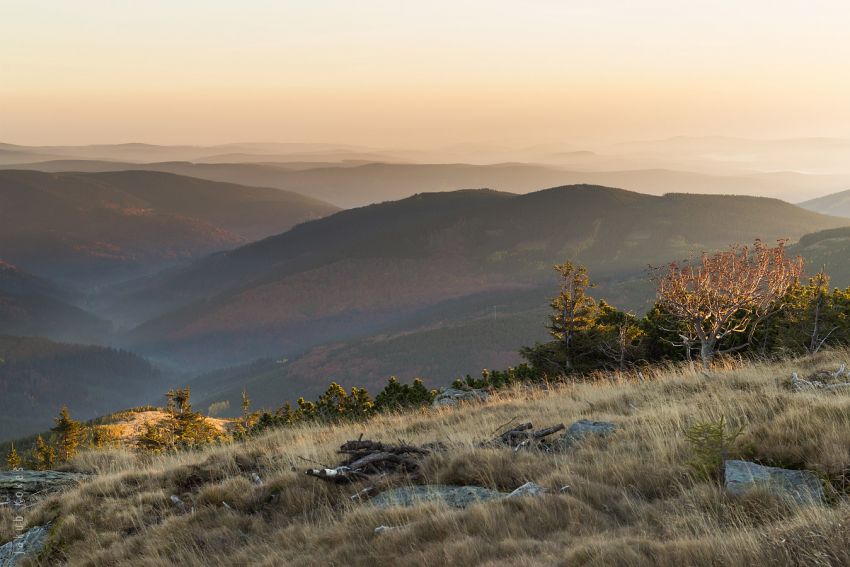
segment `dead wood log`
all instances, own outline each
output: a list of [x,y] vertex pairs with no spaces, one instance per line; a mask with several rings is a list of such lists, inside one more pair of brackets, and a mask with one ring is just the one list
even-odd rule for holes
[[565,425],[563,423],[536,431],[532,434],[534,439],[541,439],[545,437],[553,434],[565,429]]
[[484,447],[501,446],[507,446],[513,448],[515,452],[525,449],[534,449],[548,451],[552,449],[552,445],[545,438],[565,429],[565,424],[558,424],[535,431],[531,422],[520,424],[501,434],[493,440],[480,444]]
[[327,467],[318,469],[308,469],[305,474],[321,479],[334,482],[353,482],[366,479],[383,477],[389,474],[403,474],[409,477],[418,476],[421,459],[432,451],[425,448],[402,443],[395,445],[369,440],[364,440],[361,438],[344,443],[340,448],[338,453],[348,456],[341,464],[334,468]]

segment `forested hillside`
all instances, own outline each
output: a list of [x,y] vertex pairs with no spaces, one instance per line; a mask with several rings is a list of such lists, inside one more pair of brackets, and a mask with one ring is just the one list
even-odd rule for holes
[[84,285],[94,285],[142,274],[285,230],[298,223],[336,212],[336,208],[323,202],[286,192],[205,181],[163,173],[131,171],[95,174],[69,173],[50,174],[32,171],[2,170],[0,174],[0,257],[37,275]]
[[545,305],[554,281],[551,266],[568,258],[587,265],[600,287],[593,291],[622,307],[641,311],[654,294],[645,277],[646,267],[737,242],[798,237],[816,228],[841,226],[848,221],[812,213],[777,200],[748,197],[691,195],[650,196],[616,189],[578,186],[558,188],[520,196],[477,191],[421,195],[410,199],[346,211],[234,251],[216,255],[156,281],[145,291],[151,298],[164,291],[197,297],[194,302],[141,326],[128,337],[128,343],[146,352],[198,368],[231,365],[261,357],[288,358],[267,386],[282,397],[330,376],[372,385],[392,373],[409,379],[420,372],[444,383],[467,372],[516,361],[513,346],[527,342],[545,319]]
[[104,347],[54,342],[41,338],[0,335],[0,439],[5,440],[45,430],[53,425],[53,420],[62,406],[71,407],[78,418],[88,419],[126,407],[136,406],[160,396],[167,382],[167,377],[143,358],[128,352]]
[[74,305],[77,298],[75,294],[52,283],[27,273],[0,259],[0,334],[38,335],[63,340],[93,341],[101,340],[110,329],[109,323]]

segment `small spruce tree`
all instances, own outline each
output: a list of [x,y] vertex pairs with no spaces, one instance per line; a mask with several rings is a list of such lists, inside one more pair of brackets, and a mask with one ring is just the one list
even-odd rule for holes
[[79,448],[83,432],[83,427],[81,423],[71,418],[70,414],[67,407],[62,407],[59,415],[55,420],[56,425],[51,430],[57,435],[59,446],[58,457],[60,462],[66,462],[75,456]]
[[22,460],[17,451],[13,443],[7,455],[6,461],[8,470],[15,470],[21,467]]
[[33,453],[34,463],[34,468],[37,470],[49,470],[53,468],[55,464],[55,449],[43,439],[41,435],[39,435],[36,440],[36,445]]

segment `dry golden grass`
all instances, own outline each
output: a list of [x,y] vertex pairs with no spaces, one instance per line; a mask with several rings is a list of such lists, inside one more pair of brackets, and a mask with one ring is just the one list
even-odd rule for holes
[[[164,421],[169,415],[164,411],[147,409],[140,411],[133,410],[116,413],[111,416],[109,423],[97,426],[106,433],[109,438],[115,443],[132,447],[136,446],[140,438],[148,425],[155,425]],[[218,432],[225,433],[231,430],[233,426],[233,420],[210,417],[205,417],[206,422],[213,426]]]
[[[835,368],[849,353],[837,352],[805,360],[720,368],[709,377],[683,369],[663,370],[643,383],[627,380],[560,385],[547,390],[517,388],[484,405],[400,415],[380,416],[364,424],[331,426],[308,425],[275,431],[247,442],[178,455],[144,458],[123,451],[81,454],[74,466],[100,474],[77,488],[42,503],[29,517],[32,524],[54,521],[47,554],[29,565],[139,566],[348,565],[358,566],[499,565],[829,565],[850,564],[850,503],[836,490],[829,506],[794,508],[764,492],[731,499],[718,484],[696,478],[686,464],[691,454],[682,432],[692,424],[720,419],[747,426],[738,446],[742,456],[774,465],[812,468],[839,488],[850,465],[850,396],[846,393],[793,393],[784,386],[792,369],[807,374],[819,368]],[[429,458],[424,468],[429,481],[451,484],[475,484],[509,491],[530,479],[554,491],[545,497],[505,500],[457,510],[433,503],[410,508],[381,509],[348,501],[357,486],[334,486],[304,475],[305,458],[328,464],[336,463],[335,448],[360,434],[382,441],[445,442],[449,449]],[[587,418],[607,420],[623,425],[611,438],[590,440],[563,454],[533,454],[475,447],[515,415],[541,426]],[[170,494],[177,494],[194,510],[182,512],[169,502]],[[381,534],[373,533],[378,525],[400,527]],[[253,471],[266,481],[258,486],[249,481]]]

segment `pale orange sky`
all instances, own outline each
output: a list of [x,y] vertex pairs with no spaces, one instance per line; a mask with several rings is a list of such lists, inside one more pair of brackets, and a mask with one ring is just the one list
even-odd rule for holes
[[562,0],[469,0],[405,2],[385,0],[233,1],[196,0],[131,2],[127,0],[0,0],[0,141],[24,144],[69,144],[129,142],[214,144],[235,141],[328,141],[385,147],[416,147],[467,142],[531,143],[604,141],[685,135],[723,135],[759,137],[826,136],[850,137],[850,4],[844,1]]

